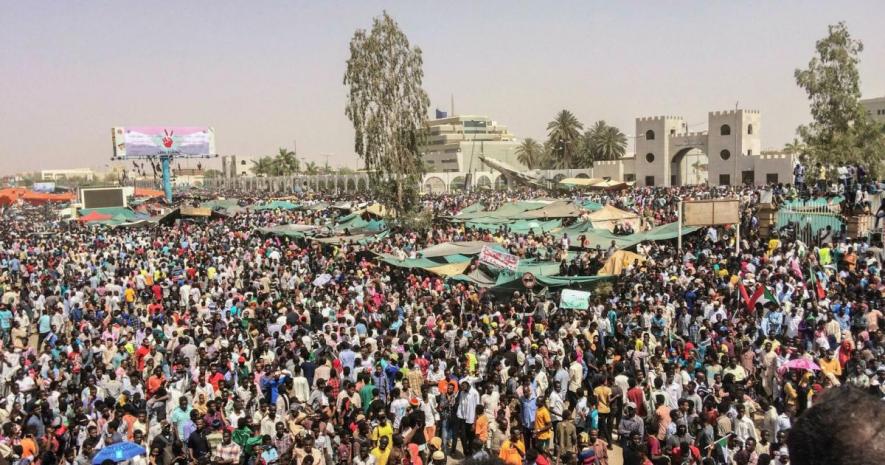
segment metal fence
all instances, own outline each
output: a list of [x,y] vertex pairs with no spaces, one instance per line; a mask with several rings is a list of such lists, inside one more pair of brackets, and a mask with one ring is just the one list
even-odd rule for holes
[[799,239],[808,244],[815,243],[820,231],[826,229],[828,225],[834,233],[838,233],[842,228],[844,223],[841,216],[841,210],[838,203],[828,203],[819,199],[805,201],[794,201],[783,205],[778,211],[775,225],[778,230],[787,226],[792,227]]

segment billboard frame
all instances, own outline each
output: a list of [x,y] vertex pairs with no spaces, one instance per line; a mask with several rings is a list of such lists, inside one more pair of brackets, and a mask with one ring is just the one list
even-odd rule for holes
[[[710,226],[734,224],[736,233],[735,250],[736,255],[740,253],[740,227],[741,219],[740,200],[737,198],[730,198],[726,199],[690,200],[684,200],[680,199],[678,207],[678,238],[677,249],[680,254],[682,251],[682,230],[683,224],[691,226]],[[686,204],[696,206],[690,209],[709,207],[709,213],[702,211],[696,212],[692,212],[693,215],[705,215],[709,214],[709,221],[702,221],[694,218],[689,222],[685,224],[685,208]],[[717,217],[717,204],[720,205],[720,216]],[[734,212],[728,211],[734,208]]]
[[85,203],[85,192],[90,191],[99,191],[120,190],[122,195],[123,203],[122,208],[128,208],[128,200],[124,186],[118,186],[114,187],[83,187],[79,188],[78,193],[79,201],[83,208],[108,208],[106,207],[87,207]]

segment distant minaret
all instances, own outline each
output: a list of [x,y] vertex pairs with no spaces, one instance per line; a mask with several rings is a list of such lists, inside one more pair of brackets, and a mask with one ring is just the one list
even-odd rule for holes
[[452,93],[451,95],[450,114],[451,118],[452,117],[456,116],[455,112],[454,101],[454,97]]

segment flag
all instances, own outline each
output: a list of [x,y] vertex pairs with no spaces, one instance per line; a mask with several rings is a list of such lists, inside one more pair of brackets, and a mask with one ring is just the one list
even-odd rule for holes
[[761,284],[757,284],[757,287],[753,294],[750,298],[748,304],[750,311],[754,311],[757,304],[761,304],[764,306],[768,303],[773,303],[779,306],[781,305],[769,288]]
[[739,289],[741,297],[748,311],[751,313],[754,309],[750,302],[750,298],[747,292],[746,288],[743,284],[743,282],[739,282]]
[[708,446],[706,447],[708,448],[723,447],[723,448],[727,446],[728,440],[732,435],[732,433],[730,433],[717,440]]
[[436,109],[435,112],[436,119],[442,119],[447,117],[447,112]]
[[809,265],[809,282],[813,287],[817,297],[820,300],[826,298],[826,290],[821,282],[817,279],[817,275],[814,269]]

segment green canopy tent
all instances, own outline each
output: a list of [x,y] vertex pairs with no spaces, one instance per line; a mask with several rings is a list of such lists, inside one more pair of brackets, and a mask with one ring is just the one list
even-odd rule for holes
[[278,226],[259,228],[256,230],[263,235],[270,235],[293,238],[304,238],[308,236],[312,236],[323,229],[322,227],[312,225],[298,224],[287,224]]
[[300,208],[300,206],[289,201],[283,200],[274,200],[264,204],[252,207],[252,209],[256,211],[277,210],[295,210]]

